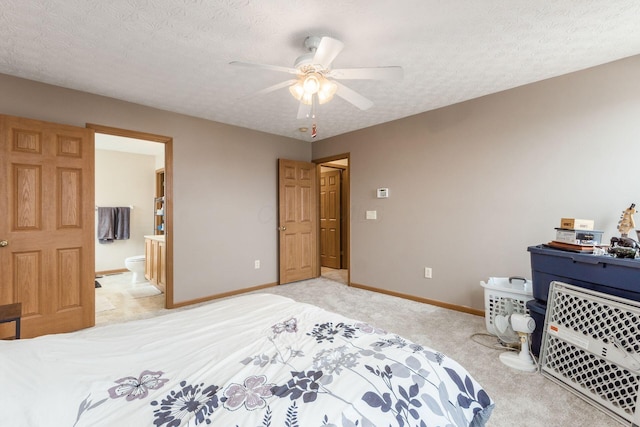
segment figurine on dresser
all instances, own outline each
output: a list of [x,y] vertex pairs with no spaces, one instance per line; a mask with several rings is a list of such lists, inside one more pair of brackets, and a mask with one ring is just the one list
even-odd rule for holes
[[612,237],[610,242],[609,253],[618,258],[638,258],[640,250],[640,243],[632,238],[628,237],[628,232],[635,228],[635,222],[633,216],[637,212],[635,208],[635,203],[632,203],[629,208],[625,209],[622,213],[617,229],[621,233],[621,237]]

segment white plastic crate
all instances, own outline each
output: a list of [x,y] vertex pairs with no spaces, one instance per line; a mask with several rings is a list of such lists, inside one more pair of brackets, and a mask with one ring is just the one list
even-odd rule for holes
[[542,375],[573,392],[624,425],[640,425],[640,411],[636,410],[640,404],[640,303],[559,282],[552,282],[550,296],[548,303],[540,362]]
[[526,306],[526,302],[533,299],[532,286],[532,282],[523,278],[515,277],[506,277],[500,278],[491,276],[487,282],[481,281],[480,284],[484,288],[485,310],[485,320],[487,331],[493,335],[497,335],[493,322],[494,316],[504,312],[509,304],[513,308],[513,312],[524,314],[530,314]]

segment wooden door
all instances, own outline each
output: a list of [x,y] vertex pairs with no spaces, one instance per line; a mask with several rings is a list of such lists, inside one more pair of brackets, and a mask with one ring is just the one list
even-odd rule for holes
[[279,159],[279,250],[280,284],[303,280],[319,276],[317,229],[317,204],[316,165],[312,163],[289,160]]
[[[0,304],[22,302],[22,337],[28,337],[77,330],[95,325],[94,248],[95,215],[94,196],[94,132],[88,129],[8,116],[0,116],[0,239],[8,243],[0,249]],[[5,331],[0,329],[0,336],[5,336]]]
[[321,173],[320,180],[320,266],[341,269],[341,171],[340,169]]

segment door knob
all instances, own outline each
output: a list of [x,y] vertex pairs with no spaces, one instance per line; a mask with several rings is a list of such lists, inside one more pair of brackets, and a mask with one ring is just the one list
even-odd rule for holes
[[8,246],[9,242],[6,240],[1,240],[0,243],[0,247],[4,247]]
[[280,226],[279,229],[280,231],[284,231],[286,230],[286,226]]

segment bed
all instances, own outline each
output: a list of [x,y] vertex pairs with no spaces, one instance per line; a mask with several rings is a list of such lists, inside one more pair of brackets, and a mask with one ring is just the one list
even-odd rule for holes
[[495,406],[490,397],[462,366],[441,353],[370,325],[277,295],[250,294],[148,319],[102,326],[67,334],[50,335],[29,339],[0,342],[0,419],[12,426],[205,426],[274,427],[341,426],[483,426]]

